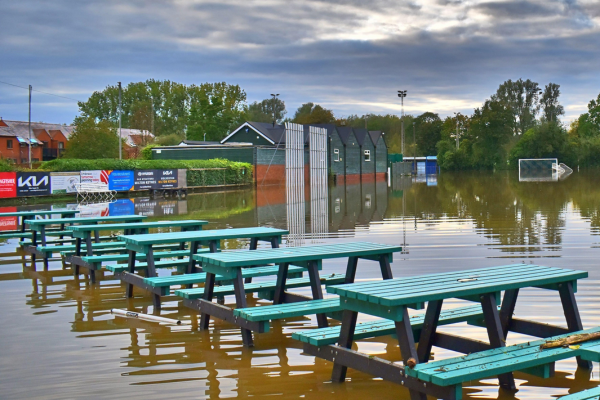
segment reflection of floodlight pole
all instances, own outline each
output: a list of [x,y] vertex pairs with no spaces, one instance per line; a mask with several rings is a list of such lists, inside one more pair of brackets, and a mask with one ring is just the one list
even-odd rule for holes
[[405,98],[407,94],[407,90],[399,90],[398,93],[398,97],[402,98],[401,99],[402,108],[401,115],[401,151],[403,155],[404,153],[404,146],[405,142],[404,137],[404,111],[403,102],[404,96]]
[[456,120],[456,145],[457,151],[459,148],[459,118],[460,112],[454,112]]
[[271,94],[272,98],[273,96],[272,102],[273,120],[273,127],[275,126],[276,120],[276,109],[275,111],[277,96],[278,98],[279,94]]
[[415,123],[413,120],[413,172],[416,176],[416,130]]

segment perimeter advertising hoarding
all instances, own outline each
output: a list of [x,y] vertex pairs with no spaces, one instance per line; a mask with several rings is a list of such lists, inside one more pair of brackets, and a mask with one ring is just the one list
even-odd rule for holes
[[16,172],[0,172],[0,198],[12,198],[16,197],[17,193],[16,186]]
[[51,193],[54,194],[77,193],[76,184],[80,183],[80,174],[77,172],[56,172],[50,174],[51,189]]
[[109,170],[93,170],[89,171],[81,171],[80,174],[82,183],[102,183],[109,184],[109,174],[112,172]]
[[121,170],[112,170],[108,176],[108,184],[110,190],[121,191],[126,191],[133,190],[134,184],[134,171],[128,170],[125,171]]
[[48,172],[17,172],[17,196],[31,196],[50,195],[50,176]]
[[178,170],[174,169],[169,169],[167,170],[137,170],[134,172],[135,176],[134,181],[134,190],[166,189],[178,187]]
[[[0,231],[14,230],[18,230],[18,217],[0,217]],[[17,207],[13,206],[11,207],[0,207],[0,213],[17,212]]]

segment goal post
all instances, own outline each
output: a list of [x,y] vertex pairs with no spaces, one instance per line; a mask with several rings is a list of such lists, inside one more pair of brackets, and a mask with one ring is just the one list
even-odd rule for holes
[[557,158],[542,158],[538,159],[519,159],[519,181],[547,181],[558,180],[561,168]]

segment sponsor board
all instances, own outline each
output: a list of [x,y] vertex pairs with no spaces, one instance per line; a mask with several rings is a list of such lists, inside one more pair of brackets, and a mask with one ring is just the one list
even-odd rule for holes
[[178,188],[178,170],[174,169],[170,169],[168,170],[155,170],[157,175],[157,184],[159,189],[174,188]]
[[90,171],[81,171],[80,173],[81,179],[81,183],[102,183],[109,184],[109,174],[112,172],[109,170],[92,170]]
[[16,184],[16,172],[0,172],[0,198],[11,198],[16,197],[17,193]]
[[[0,217],[0,231],[14,230],[18,230],[18,217]],[[0,213],[16,212],[18,207],[0,207]]]
[[50,174],[50,181],[51,193],[54,194],[77,193],[76,184],[80,183],[80,174],[77,172],[57,172]]
[[178,170],[174,169],[169,169],[167,170],[137,170],[134,172],[135,176],[134,181],[134,190],[166,189],[178,187]]
[[50,195],[50,175],[46,172],[17,172],[17,187],[16,191],[17,196],[31,196]]
[[120,199],[116,201],[109,204],[109,216],[118,216],[135,215],[135,209],[134,202],[130,199]]
[[134,185],[134,171],[128,170],[125,171],[121,170],[112,170],[108,176],[108,184],[110,190],[123,191],[128,191],[133,189]]

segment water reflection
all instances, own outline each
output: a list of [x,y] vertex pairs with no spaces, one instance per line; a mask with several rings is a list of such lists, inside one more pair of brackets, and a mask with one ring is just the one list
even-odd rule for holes
[[[0,314],[6,323],[0,324],[2,372],[0,376],[1,398],[46,398],[123,397],[163,398],[175,394],[183,398],[217,398],[279,395],[284,398],[355,398],[408,399],[408,393],[400,387],[351,370],[347,385],[330,384],[331,363],[303,355],[299,344],[290,338],[292,332],[317,326],[312,316],[276,322],[268,334],[256,336],[255,349],[243,349],[239,329],[216,320],[208,333],[196,331],[197,316],[174,300],[164,304],[164,316],[183,320],[191,325],[172,327],[112,316],[109,309],[135,307],[139,312],[147,311],[152,299],[138,294],[131,303],[125,299],[125,288],[108,273],[99,276],[96,286],[83,277],[78,279],[56,259],[47,271],[33,270],[13,239],[0,243]],[[600,325],[598,309],[600,277],[598,262],[600,215],[600,187],[597,173],[576,173],[563,182],[520,182],[515,174],[439,174],[435,186],[407,177],[385,181],[329,186],[327,196],[311,193],[309,184],[289,198],[285,186],[195,194],[183,199],[122,198],[116,205],[90,207],[86,213],[139,213],[158,219],[209,219],[208,229],[260,225],[296,229],[287,244],[340,241],[353,239],[405,245],[405,253],[395,257],[391,268],[396,277],[512,263],[520,261],[587,270],[591,277],[580,282],[577,296],[585,328]],[[465,399],[545,399],[597,386],[597,375],[578,372],[573,361],[558,362],[556,377],[544,380],[528,375],[516,373],[520,391],[513,397],[499,391],[495,378],[472,383],[464,392]],[[564,326],[556,292],[531,289],[521,293],[516,312],[519,318],[530,318]],[[399,349],[389,337],[359,342],[354,348],[385,359],[399,360]],[[486,330],[460,323],[442,330],[484,341]],[[378,269],[366,264],[358,270],[357,279],[376,278]],[[323,262],[324,273],[344,272],[345,262]],[[223,248],[238,248],[248,245],[240,241],[227,241]],[[67,204],[26,206],[35,209],[64,208]],[[436,348],[435,359],[456,355]],[[510,344],[529,339],[519,335],[510,336]],[[250,305],[264,302],[258,298],[249,299]],[[462,304],[457,301],[447,303],[448,308]],[[93,371],[82,373],[93,365]]]

